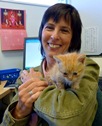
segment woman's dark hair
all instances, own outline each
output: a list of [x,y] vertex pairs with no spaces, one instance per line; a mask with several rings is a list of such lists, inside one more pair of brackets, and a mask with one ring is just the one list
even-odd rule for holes
[[45,57],[45,53],[42,45],[42,32],[44,25],[50,20],[48,19],[52,19],[55,21],[53,22],[58,22],[60,19],[61,18],[63,17],[65,20],[67,22],[71,24],[72,34],[72,39],[70,45],[68,49],[68,52],[77,51],[77,52],[80,51],[81,45],[81,36],[82,28],[82,24],[79,13],[78,12],[73,6],[68,4],[59,3],[54,5],[53,5],[48,8],[45,12],[42,19],[39,31],[39,39],[41,43],[41,53],[43,57]]

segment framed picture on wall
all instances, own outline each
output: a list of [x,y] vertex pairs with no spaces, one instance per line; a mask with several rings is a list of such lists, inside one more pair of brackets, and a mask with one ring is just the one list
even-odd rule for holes
[[22,10],[18,10],[3,8],[1,8],[1,15],[0,13],[1,17],[1,28],[4,29],[25,29],[25,20],[24,11]]

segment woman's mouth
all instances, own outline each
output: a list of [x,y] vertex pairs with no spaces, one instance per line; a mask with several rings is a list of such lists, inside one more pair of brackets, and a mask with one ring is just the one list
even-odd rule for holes
[[58,48],[62,45],[57,45],[50,43],[49,42],[49,46],[52,48]]

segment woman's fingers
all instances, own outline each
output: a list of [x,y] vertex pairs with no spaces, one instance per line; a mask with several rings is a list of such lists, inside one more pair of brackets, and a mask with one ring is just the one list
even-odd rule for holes
[[[23,102],[27,100],[28,98],[29,100],[29,97],[33,95],[36,96],[36,95],[35,94],[44,90],[48,85],[45,81],[42,81],[38,79],[34,80],[36,79],[31,79],[27,81],[26,82],[19,86],[18,90],[20,99],[24,100],[23,101]],[[35,98],[32,102],[32,103],[35,102],[36,97]]]
[[19,100],[16,107],[13,112],[14,113],[12,113],[15,118],[19,119],[24,117],[30,114],[33,108],[33,101],[36,101],[39,96],[40,95],[42,91],[40,91],[34,94],[29,96],[29,98],[24,97],[26,98],[23,100],[24,99],[19,99]]
[[32,78],[41,78],[41,76],[42,76],[40,72],[35,72],[33,68],[31,68],[29,72],[27,70],[23,70],[20,75],[21,80],[23,83]]
[[46,85],[47,84],[43,85],[45,84],[41,84],[41,86],[36,87],[32,89],[28,88],[22,88],[24,89],[20,88],[22,89],[19,88],[19,91],[18,93],[19,99],[17,107],[18,105],[18,109],[20,117],[24,117],[28,115],[31,111],[33,106],[33,104],[37,99],[43,90],[45,89]]
[[32,78],[28,80],[18,87],[21,89],[22,88],[27,88],[31,87],[31,89],[36,87],[43,86],[43,85],[48,86],[48,83],[45,81],[40,80],[39,78],[35,78],[35,79]]
[[24,83],[18,87],[18,94],[19,100],[16,107],[14,111],[14,115],[18,118],[21,118],[26,116],[31,113],[31,112],[33,108],[33,104],[37,99],[43,90],[48,86],[47,82],[43,81],[40,80],[40,79],[42,76],[40,72],[35,72],[34,69],[31,68],[29,72],[25,70],[22,71],[20,75],[21,79],[21,81]]
[[48,85],[46,81],[42,81],[40,80],[41,76],[42,76],[40,72],[35,72],[34,69],[30,69],[30,71],[29,72],[25,70],[22,71],[21,76],[21,80],[23,83],[23,84],[19,86],[18,90],[18,94],[19,100],[17,106],[20,116],[20,117],[24,117],[30,113],[32,109],[33,105],[33,104],[37,99],[41,93]]

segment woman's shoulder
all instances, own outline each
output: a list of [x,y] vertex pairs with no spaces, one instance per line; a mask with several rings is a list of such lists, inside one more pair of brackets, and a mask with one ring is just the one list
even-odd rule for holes
[[92,58],[88,57],[86,57],[86,65],[92,64],[90,65],[96,65],[99,69],[99,66]]

